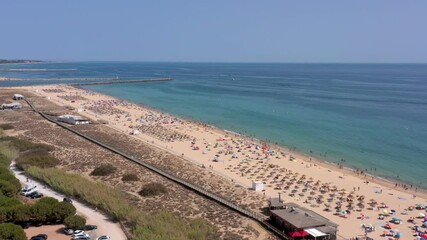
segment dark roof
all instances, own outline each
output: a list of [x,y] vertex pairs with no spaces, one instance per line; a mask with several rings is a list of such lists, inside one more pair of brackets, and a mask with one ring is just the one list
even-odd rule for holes
[[284,206],[283,202],[279,201],[279,198],[271,198],[270,201],[270,207],[275,208],[282,208]]
[[281,218],[286,222],[292,225],[298,229],[313,228],[317,228],[323,226],[331,226],[336,228],[338,225],[332,222],[328,219],[312,211],[293,203],[286,203],[284,209],[271,210],[271,213]]
[[324,226],[320,227],[317,227],[316,229],[326,234],[332,234],[337,232],[337,227],[335,226]]

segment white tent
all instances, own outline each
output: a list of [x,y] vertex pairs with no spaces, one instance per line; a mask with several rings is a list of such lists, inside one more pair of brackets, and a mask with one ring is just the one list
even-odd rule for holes
[[16,100],[20,100],[24,99],[24,96],[20,94],[14,94],[13,99]]
[[304,229],[304,231],[305,231],[315,238],[323,236],[324,236],[328,235],[314,228],[310,228],[308,229]]

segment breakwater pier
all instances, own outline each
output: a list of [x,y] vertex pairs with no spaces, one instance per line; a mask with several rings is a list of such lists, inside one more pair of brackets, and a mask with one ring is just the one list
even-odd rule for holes
[[101,81],[89,82],[85,82],[69,84],[69,85],[76,86],[96,85],[118,84],[130,83],[134,83],[153,82],[157,82],[170,81],[174,79],[169,77],[167,78],[148,79],[134,80],[118,80],[115,78],[111,80],[107,81]]

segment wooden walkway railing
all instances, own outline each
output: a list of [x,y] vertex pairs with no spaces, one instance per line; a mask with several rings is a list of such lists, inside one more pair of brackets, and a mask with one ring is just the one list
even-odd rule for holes
[[248,217],[262,225],[266,229],[283,239],[292,240],[293,238],[289,237],[269,223],[264,215],[259,214],[246,209],[228,201],[223,198],[208,191],[200,187],[170,174],[145,162],[119,150],[95,139],[70,127],[63,123],[58,122],[48,116],[42,112],[37,110],[26,98],[25,100],[28,104],[35,112],[39,113],[42,117],[51,122],[56,124],[61,127],[83,138],[104,148],[121,156],[158,174],[187,188],[197,193],[202,196],[210,199],[226,207],[235,211],[243,216]]

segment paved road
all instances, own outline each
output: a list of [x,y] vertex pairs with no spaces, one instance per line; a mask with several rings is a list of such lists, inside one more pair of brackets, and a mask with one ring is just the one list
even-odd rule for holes
[[[73,199],[73,204],[76,208],[79,215],[85,216],[87,220],[87,224],[97,225],[98,229],[90,232],[91,237],[94,238],[104,235],[110,236],[112,240],[123,240],[127,239],[120,226],[118,223],[114,223],[105,215],[95,210],[84,204]],[[62,201],[65,196],[52,190],[45,185],[37,181],[30,179],[30,181],[36,185],[38,191],[46,196],[52,197]],[[15,175],[21,182],[23,186],[27,184],[27,177],[23,173],[12,166],[11,169]]]

